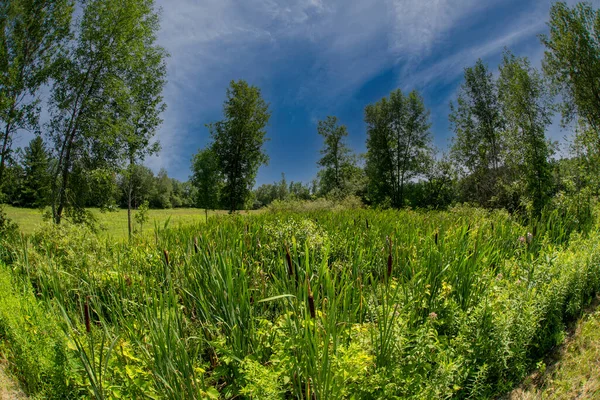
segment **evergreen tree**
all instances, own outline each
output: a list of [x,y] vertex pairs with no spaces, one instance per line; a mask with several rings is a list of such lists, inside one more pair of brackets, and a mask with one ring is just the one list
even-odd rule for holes
[[20,192],[20,204],[25,207],[43,207],[49,204],[50,188],[50,158],[44,144],[43,140],[40,136],[36,136],[24,150],[22,161],[24,176]]

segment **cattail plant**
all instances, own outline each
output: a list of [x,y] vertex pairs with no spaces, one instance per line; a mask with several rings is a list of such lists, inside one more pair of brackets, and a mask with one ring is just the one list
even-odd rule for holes
[[288,245],[286,243],[285,247],[286,255],[286,260],[288,269],[288,273],[290,277],[294,276],[295,274],[289,249]]
[[87,295],[84,304],[84,317],[86,332],[89,333],[91,332],[90,319],[89,305],[89,301],[90,297],[88,296]]
[[163,249],[163,253],[165,264],[168,268],[170,265],[169,256],[169,252],[165,249]]
[[309,311],[312,319],[316,319],[316,313],[314,299],[310,283],[310,280],[307,273],[306,283],[307,282],[308,301]]
[[392,253],[392,241],[390,237],[388,235],[387,239],[389,250],[387,261],[387,279],[390,279],[392,275],[393,262]]

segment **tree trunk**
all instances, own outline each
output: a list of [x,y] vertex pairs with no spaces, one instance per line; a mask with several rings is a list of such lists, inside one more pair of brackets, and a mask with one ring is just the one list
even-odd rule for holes
[[[3,185],[4,172],[8,147],[10,132],[12,128],[12,122],[10,120],[6,123],[5,130],[3,136],[3,140],[2,149],[0,153],[0,190],[2,189]],[[15,106],[15,100],[13,100],[13,104],[9,113],[9,119],[11,119],[11,115],[13,114]]]
[[128,175],[128,207],[127,211],[128,223],[128,235],[129,241],[131,241],[132,235],[131,209],[132,200],[133,184],[133,163],[131,159],[130,159]]
[[128,192],[128,208],[127,212],[128,222],[128,234],[129,240],[131,240],[132,234],[131,212],[131,202],[132,192],[131,187],[130,185]]
[[75,132],[74,130],[70,135],[70,136],[66,145],[66,151],[63,163],[62,173],[59,192],[58,197],[58,204],[55,210],[54,217],[54,221],[57,225],[60,224],[62,217],[62,213],[66,204],[66,192],[68,184],[69,176],[70,158]]
[[3,178],[5,166],[6,153],[7,151],[10,128],[10,124],[7,124],[5,130],[3,137],[3,142],[2,149],[0,153],[0,189],[2,188],[3,184]]

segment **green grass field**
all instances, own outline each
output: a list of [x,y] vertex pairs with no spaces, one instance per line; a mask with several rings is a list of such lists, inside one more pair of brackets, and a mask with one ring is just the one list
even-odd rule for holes
[[[162,226],[169,220],[169,226],[174,227],[186,225],[205,221],[205,211],[202,209],[190,208],[181,208],[177,209],[155,210],[149,210],[149,221],[143,227],[143,232],[146,233],[153,231],[155,224]],[[105,236],[120,239],[127,237],[127,210],[121,209],[110,212],[102,212],[98,209],[89,209],[97,219],[99,232]],[[26,234],[33,233],[46,223],[43,217],[44,210],[35,209],[19,208],[8,206],[4,206],[5,211],[9,218],[18,224],[21,231]],[[226,211],[208,211],[209,218],[217,214],[226,214]],[[134,228],[139,230],[140,226],[133,219]],[[135,209],[132,213],[132,219],[136,212]]]

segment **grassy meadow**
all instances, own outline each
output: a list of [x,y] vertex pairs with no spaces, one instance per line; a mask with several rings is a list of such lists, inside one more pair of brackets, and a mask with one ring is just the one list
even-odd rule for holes
[[[167,220],[170,226],[176,226],[201,223],[205,222],[206,218],[204,209],[190,208],[177,208],[175,209],[150,209],[148,212],[148,222],[141,227],[135,221],[134,216],[137,211],[132,211],[132,221],[135,230],[144,232],[145,234],[153,232],[156,224],[163,227]],[[97,221],[97,228],[100,234],[109,237],[117,239],[127,238],[128,233],[127,222],[127,210],[123,209],[118,209],[114,211],[102,211],[99,209],[88,209]],[[44,214],[48,210],[3,206],[8,217],[18,224],[21,231],[26,234],[30,234],[38,230],[47,223],[44,218]],[[208,211],[209,218],[215,215],[227,213],[224,211]]]
[[131,242],[91,233],[82,225],[48,226],[30,235],[6,234],[0,240],[0,339],[0,353],[9,360],[12,371],[28,394],[41,398],[292,399],[382,399],[491,398],[511,391],[564,340],[566,326],[581,315],[600,288],[600,233],[594,220],[583,229],[582,221],[557,210],[543,217],[545,222],[525,226],[505,212],[460,207],[444,212],[352,210],[297,212],[268,212],[252,215],[217,215],[204,222],[201,218],[182,225],[157,226],[154,235],[139,235]]

